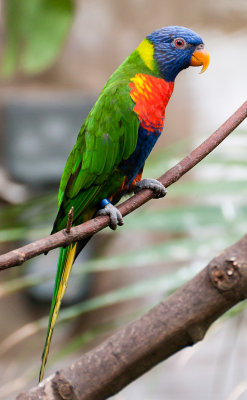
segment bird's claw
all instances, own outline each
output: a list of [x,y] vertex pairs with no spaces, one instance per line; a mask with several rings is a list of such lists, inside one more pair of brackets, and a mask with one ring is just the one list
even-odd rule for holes
[[108,215],[110,218],[110,222],[109,226],[112,230],[116,230],[117,226],[117,225],[122,226],[124,223],[122,215],[120,211],[114,206],[110,203],[108,203],[101,209],[97,212],[97,215]]
[[146,178],[136,183],[134,187],[134,193],[138,193],[140,191],[144,189],[149,189],[153,191],[153,197],[156,198],[161,198],[165,196],[167,192],[167,191],[163,184],[157,180],[149,178]]

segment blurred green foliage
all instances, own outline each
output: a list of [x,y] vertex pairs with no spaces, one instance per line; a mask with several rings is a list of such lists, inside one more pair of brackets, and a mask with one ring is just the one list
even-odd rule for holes
[[[162,234],[166,241],[160,240],[137,250],[124,250],[117,255],[106,258],[99,257],[90,261],[84,262],[82,266],[78,265],[73,273],[78,274],[101,271],[107,271],[122,268],[143,267],[160,263],[179,263],[180,267],[187,268],[194,263],[203,266],[210,257],[240,238],[245,233],[246,227],[247,207],[245,201],[247,189],[244,180],[231,177],[229,173],[235,165],[241,172],[247,170],[247,160],[240,160],[236,152],[230,159],[217,150],[193,169],[197,174],[188,174],[178,182],[168,188],[168,194],[165,199],[158,201],[153,201],[147,206],[141,208],[125,218],[126,224],[114,234],[119,235],[125,232],[147,233]],[[27,203],[5,207],[0,210],[1,227],[0,232],[0,242],[35,240],[45,235],[49,234],[56,211],[57,202],[56,193],[37,198],[31,199]],[[156,177],[178,161],[185,153],[180,142],[155,154],[147,163],[144,176]],[[1,284],[5,289],[2,295],[34,285],[45,279],[51,279],[51,275],[41,277],[16,277],[12,281]],[[223,166],[224,180],[221,172],[205,179],[201,178],[200,171],[217,170],[218,166]],[[164,287],[164,291],[171,291],[177,286],[178,272],[174,270],[174,279],[167,279],[170,283],[170,287]],[[155,284],[150,282],[150,290],[155,290]],[[104,230],[101,234],[106,235],[109,230]],[[247,135],[240,131],[237,135]],[[195,272],[192,267],[190,276]]]
[[[147,245],[147,243],[135,250],[128,251],[124,249],[117,254],[106,257],[99,257],[75,266],[71,273],[79,276],[85,274],[129,268],[152,268],[158,265],[165,265],[168,270],[158,270],[150,277],[141,276],[138,281],[107,292],[62,309],[59,314],[56,330],[65,323],[89,312],[154,294],[162,297],[166,296],[191,278],[219,252],[240,238],[246,231],[245,221],[247,217],[247,207],[245,201],[247,191],[244,179],[241,179],[247,168],[247,160],[235,148],[230,154],[217,149],[177,183],[168,188],[167,198],[159,201],[154,201],[136,211],[127,217],[125,225],[114,234],[120,235],[126,232],[135,232],[138,236],[146,232],[157,235],[161,238]],[[1,228],[0,233],[0,242],[21,241],[25,240],[32,241],[49,233],[56,210],[56,192],[42,197],[31,199],[25,203],[0,209]],[[80,334],[70,338],[63,348],[51,354],[49,364],[78,351],[83,346],[101,335],[111,331],[144,311],[143,309],[130,307],[128,311],[118,317],[108,314],[108,319],[87,329]],[[156,177],[172,166],[188,152],[185,148],[191,147],[189,140],[176,143],[157,152],[148,160],[145,171],[145,176]],[[34,274],[23,275],[23,268],[11,270],[8,278],[0,283],[0,297],[8,296],[49,280],[54,281],[54,276],[46,272],[38,276]],[[4,353],[30,335],[46,329],[48,316],[37,319],[23,326],[3,341],[0,347],[0,354]],[[229,312],[226,317],[233,317],[245,308],[246,302],[239,305]],[[36,375],[39,367],[39,360],[37,360],[37,371],[33,368],[30,378]],[[239,131],[233,134],[244,138],[247,133]],[[107,229],[100,234],[107,235]],[[150,298],[149,307],[154,304]],[[236,168],[236,175],[231,174]]]
[[73,20],[75,4],[73,0],[9,0],[4,3],[5,15],[5,45],[1,70],[4,76],[12,76],[18,70],[30,74],[39,73],[52,65],[58,56],[64,43]]
[[[169,188],[166,199],[151,202],[146,206],[139,209],[125,218],[125,225],[113,235],[119,235],[134,232],[138,237],[143,234],[156,235],[158,239],[128,251],[125,247],[118,254],[105,257],[99,256],[81,265],[77,262],[71,273],[77,275],[130,268],[152,268],[164,265],[164,272],[160,268],[150,277],[141,276],[138,281],[107,292],[60,310],[57,329],[59,329],[59,323],[69,321],[88,312],[101,309],[108,306],[154,294],[162,297],[166,296],[192,277],[223,249],[238,240],[246,231],[247,208],[246,203],[247,188],[245,181],[247,162],[242,148],[231,146],[231,152],[226,152],[225,142],[205,159],[188,174]],[[56,211],[56,193],[33,199],[23,204],[8,206],[0,210],[1,227],[0,232],[0,242],[21,241],[25,240],[32,241],[49,234]],[[175,144],[153,154],[146,164],[145,176],[156,177],[160,175],[182,158],[188,152],[189,140]],[[90,328],[81,335],[70,339],[66,348],[57,353],[51,361],[76,350],[81,346],[133,317],[133,307],[130,307],[129,314],[122,318],[121,312],[117,320],[114,315],[94,328]],[[10,277],[0,283],[0,297],[7,296],[49,280],[54,281],[54,276],[46,272],[42,276],[22,275],[23,267],[10,270]],[[6,351],[29,335],[47,327],[48,315],[28,324],[29,329],[21,328],[0,344],[0,353]],[[228,313],[228,317],[234,316],[245,308],[245,302]],[[237,131],[230,137],[233,143],[235,138],[245,138],[247,132]],[[107,236],[110,230],[104,230],[101,234]],[[144,311],[136,308],[135,315]],[[154,304],[150,300],[150,307]]]
[[[159,269],[152,277],[141,277],[138,281],[107,292],[61,310],[57,322],[66,322],[88,312],[112,305],[146,296],[153,293],[160,294],[160,298],[166,296],[197,273],[202,268],[219,252],[239,239],[246,231],[247,207],[245,202],[247,191],[244,177],[247,169],[247,160],[238,151],[233,144],[231,153],[217,149],[205,159],[180,181],[168,188],[168,194],[165,199],[152,202],[136,211],[125,218],[126,224],[113,235],[119,235],[129,232],[135,232],[137,236],[147,233],[158,235],[159,239],[147,245],[147,243],[135,250],[126,251],[125,247],[119,254],[106,257],[99,257],[75,266],[71,273],[77,275],[130,268],[145,268],[163,265],[169,268],[163,272]],[[23,204],[6,207],[0,211],[1,226],[0,233],[0,243],[15,240],[33,240],[49,234],[56,210],[56,193],[39,198],[33,199]],[[155,153],[148,161],[145,171],[145,176],[157,177],[177,162],[188,152],[185,148],[189,146],[189,141],[180,142]],[[19,268],[11,271],[11,277],[0,284],[0,296],[3,297],[49,280],[54,280],[54,276],[47,272],[40,276],[22,274],[23,269]],[[123,323],[122,314],[116,321],[115,316],[69,341],[67,346],[54,356],[51,361],[76,350],[85,343]],[[43,317],[29,324],[33,333],[46,328],[48,317]],[[246,304],[241,304],[229,313],[230,317],[243,310]],[[0,353],[8,348],[8,340],[13,344],[9,337],[0,347]],[[133,316],[133,307],[124,318],[124,322]],[[239,131],[234,133],[238,138],[245,137],[246,133]],[[101,234],[106,235],[110,232],[105,229]],[[136,309],[135,315],[144,311]],[[21,340],[28,336],[20,334]],[[18,330],[12,337],[18,337]],[[26,330],[23,326],[19,331]]]

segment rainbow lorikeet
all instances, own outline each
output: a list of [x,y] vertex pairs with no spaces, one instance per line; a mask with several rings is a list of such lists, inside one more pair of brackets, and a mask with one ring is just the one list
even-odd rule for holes
[[[203,66],[202,72],[206,69],[209,63],[209,55],[200,36],[191,30],[183,27],[175,26],[169,26],[155,31],[146,37],[139,45],[111,76],[81,128],[76,143],[69,156],[61,180],[58,197],[58,210],[52,233],[56,232],[66,227],[68,214],[73,205],[73,225],[78,225],[98,214],[110,215],[110,226],[114,229],[124,223],[121,214],[114,206],[124,194],[138,191],[144,188],[153,189],[156,197],[162,197],[167,192],[161,183],[153,179],[141,179],[145,162],[163,129],[166,107],[173,91],[175,78],[180,71],[190,66]],[[65,292],[73,262],[89,239],[81,241],[60,249],[57,272],[48,328],[42,359],[40,374],[40,380],[42,380],[53,330],[63,296]]]

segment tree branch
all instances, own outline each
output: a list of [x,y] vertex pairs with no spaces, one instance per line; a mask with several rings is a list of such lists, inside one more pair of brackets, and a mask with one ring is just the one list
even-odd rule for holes
[[[65,246],[71,243],[93,235],[106,227],[109,223],[109,216],[99,216],[82,224],[72,228],[67,233],[65,229],[54,234],[46,237],[0,256],[0,270],[20,265],[29,259],[58,247]],[[247,116],[247,101],[208,138],[200,145],[181,161],[159,178],[162,184],[167,187],[175,182],[204,158],[222,142]],[[147,202],[152,199],[153,193],[149,190],[143,190],[119,205],[119,209],[124,217]]]
[[77,361],[70,366],[57,372],[27,393],[21,394],[17,400],[60,400],[64,399],[83,400],[103,400],[115,394],[131,382],[160,362],[166,359],[181,349],[202,340],[209,326],[222,314],[237,303],[247,297],[247,235],[234,245],[226,249],[209,263],[201,272],[171,295],[140,318],[130,323],[94,349],[85,354]]

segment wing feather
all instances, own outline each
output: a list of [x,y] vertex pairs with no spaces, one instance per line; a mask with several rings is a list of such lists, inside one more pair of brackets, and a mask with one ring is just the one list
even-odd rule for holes
[[88,209],[89,205],[101,200],[101,194],[105,193],[104,188],[109,178],[117,169],[119,164],[123,159],[127,159],[136,148],[138,134],[139,122],[138,118],[133,109],[134,105],[130,97],[130,87],[125,83],[120,87],[115,85],[111,85],[105,88],[98,99],[83,125],[80,131],[75,145],[68,159],[61,181],[59,192],[59,207],[57,216],[54,226],[53,232],[64,228],[66,224],[67,214],[72,206],[74,206],[74,221]]

